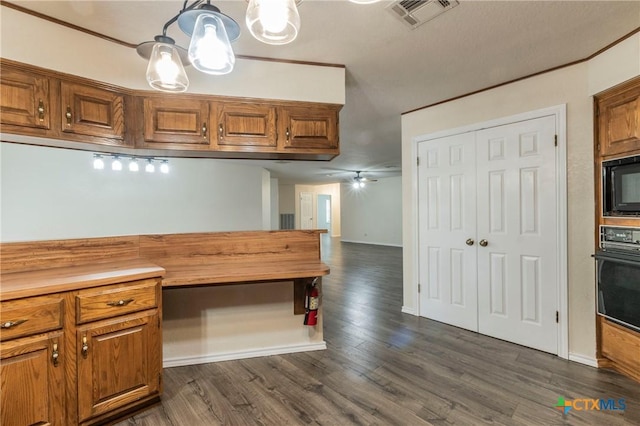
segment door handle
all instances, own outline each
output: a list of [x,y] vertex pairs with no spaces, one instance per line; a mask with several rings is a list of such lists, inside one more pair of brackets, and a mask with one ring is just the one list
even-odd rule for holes
[[66,111],[65,115],[67,123],[67,126],[71,126],[72,122],[72,113],[70,105],[69,107],[68,105]]
[[486,247],[488,245],[488,241],[484,239],[482,239],[481,241],[480,239],[479,245],[483,247]]
[[470,239],[467,239],[465,243],[469,246],[473,246],[475,242],[473,239],[469,238]]
[[81,349],[83,357],[86,358],[88,353],[89,347],[87,341],[87,337],[85,336],[83,336],[82,341],[82,345]]

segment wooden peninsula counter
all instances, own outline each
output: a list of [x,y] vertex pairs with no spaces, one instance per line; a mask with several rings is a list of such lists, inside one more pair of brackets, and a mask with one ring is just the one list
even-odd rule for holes
[[162,289],[167,288],[183,288],[293,281],[293,311],[295,315],[304,314],[304,292],[308,283],[329,273],[329,268],[320,259],[320,231],[294,230],[147,235],[65,240],[1,243],[0,327],[1,380],[3,384],[1,425],[15,424],[90,425],[125,415],[157,401],[162,392]]

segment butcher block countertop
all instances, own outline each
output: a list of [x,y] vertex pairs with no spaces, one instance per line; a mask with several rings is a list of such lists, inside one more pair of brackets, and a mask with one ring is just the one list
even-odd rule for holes
[[62,267],[20,272],[2,273],[0,277],[0,297],[2,301],[47,294],[84,289],[98,286],[156,277],[161,277],[166,273],[163,268],[144,259],[109,261],[83,265]]

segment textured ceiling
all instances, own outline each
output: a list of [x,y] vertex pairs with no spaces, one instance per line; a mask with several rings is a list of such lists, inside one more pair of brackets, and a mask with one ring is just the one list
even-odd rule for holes
[[[253,161],[252,164],[264,166],[283,182],[308,183],[333,182],[348,176],[339,169],[372,171],[368,177],[382,177],[400,173],[401,145],[400,114],[407,111],[586,58],[640,26],[640,1],[461,1],[460,5],[413,30],[404,25],[386,10],[390,2],[383,1],[369,5],[358,5],[341,0],[327,1],[304,0],[299,9],[302,23],[299,37],[291,44],[283,46],[268,46],[254,40],[244,26],[245,0],[211,2],[241,24],[243,34],[234,44],[235,54],[243,55],[346,65],[346,104],[340,115],[341,146],[342,154],[330,162],[297,162],[284,164],[271,161]],[[164,23],[181,9],[183,1],[12,1],[18,5],[133,44],[148,40],[160,33]],[[175,24],[168,32],[179,44],[188,45]]]

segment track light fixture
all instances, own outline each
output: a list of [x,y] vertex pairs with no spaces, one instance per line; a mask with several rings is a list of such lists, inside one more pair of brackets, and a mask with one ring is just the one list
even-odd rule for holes
[[139,165],[136,158],[131,158],[128,168],[129,168],[129,171],[134,172],[138,172],[139,170]]
[[[123,160],[129,159],[128,170],[135,173],[141,169],[137,157],[132,157],[117,155],[96,154],[93,154],[93,168],[97,170],[105,170],[105,158],[111,158],[111,170],[118,172],[123,170]],[[168,174],[170,170],[169,165],[169,161],[166,159],[157,159],[153,157],[145,157],[141,159],[145,160],[145,171],[148,173],[154,173],[156,168],[154,162],[160,162],[160,172],[164,174]]]
[[148,161],[146,165],[145,166],[145,172],[150,173],[154,173],[155,171],[155,166],[150,158]]
[[114,156],[113,159],[111,166],[111,169],[114,171],[121,171],[123,167],[121,162],[118,156]]

